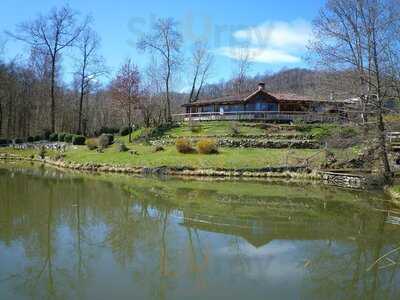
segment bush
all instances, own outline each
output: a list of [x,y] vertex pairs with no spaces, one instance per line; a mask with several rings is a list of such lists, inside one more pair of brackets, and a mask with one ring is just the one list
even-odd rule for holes
[[203,130],[202,129],[201,125],[196,125],[192,124],[191,126],[190,124],[190,131],[193,133],[199,133]]
[[12,142],[10,140],[6,139],[0,139],[0,146],[3,146],[8,145]]
[[28,137],[27,138],[27,142],[30,143],[34,142],[34,137],[30,136]]
[[159,145],[154,147],[152,152],[156,153],[157,152],[165,151],[164,147],[163,147]]
[[340,132],[341,137],[346,138],[352,138],[356,137],[360,134],[358,130],[354,127],[343,127],[342,129],[341,127],[339,134]]
[[58,141],[58,134],[56,133],[51,133],[49,136],[49,141],[54,142]]
[[37,142],[42,140],[42,136],[38,135],[37,135],[35,136],[34,137],[34,141]]
[[106,148],[113,143],[114,137],[112,134],[102,134],[98,139],[98,147],[100,147],[102,149]]
[[46,154],[46,149],[43,145],[39,150],[38,152],[38,156],[42,159],[44,159]]
[[65,140],[66,133],[59,133],[58,136],[58,141],[62,142],[66,141]]
[[73,137],[75,135],[71,134],[65,134],[64,141],[68,143],[72,143]]
[[330,148],[345,149],[350,147],[354,147],[362,142],[362,137],[356,127],[352,127],[348,126],[346,127],[338,127],[334,130],[332,130],[331,134],[323,139],[323,141],[327,143],[327,144]]
[[115,134],[119,132],[119,129],[110,127],[101,127],[100,130],[96,131],[95,133],[96,135],[107,134]]
[[188,139],[184,138],[180,138],[176,140],[176,148],[178,152],[183,153],[192,153],[194,152],[194,148],[192,147],[191,143]]
[[241,133],[240,129],[237,123],[232,123],[229,128],[230,129],[230,133],[234,136],[239,136]]
[[85,141],[87,139],[83,136],[79,135],[74,135],[72,141],[73,145],[85,145]]
[[45,140],[49,140],[49,139],[51,132],[50,130],[46,129],[42,131],[44,132],[43,133],[42,138]]
[[130,127],[124,127],[120,128],[119,134],[122,136],[126,136],[130,134],[131,132],[132,134],[132,128]]
[[212,139],[200,139],[197,143],[197,151],[202,154],[217,154],[218,152],[218,148],[216,140]]
[[15,144],[21,144],[25,141],[21,138],[15,138],[14,141]]
[[86,140],[86,144],[89,150],[94,150],[98,148],[98,140],[94,138],[91,138]]
[[126,152],[130,149],[123,143],[119,143],[117,146],[117,151],[120,152]]

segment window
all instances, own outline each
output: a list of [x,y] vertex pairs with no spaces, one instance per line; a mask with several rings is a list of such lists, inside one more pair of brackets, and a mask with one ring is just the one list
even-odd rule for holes
[[214,111],[214,107],[211,105],[207,105],[209,106],[203,106],[201,110],[203,111],[201,112],[212,112]]
[[278,111],[278,104],[276,103],[258,102],[256,102],[256,103],[248,105],[248,110],[261,111]]

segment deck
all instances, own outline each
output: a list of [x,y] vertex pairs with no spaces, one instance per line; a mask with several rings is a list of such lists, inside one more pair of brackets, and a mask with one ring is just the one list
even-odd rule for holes
[[222,113],[218,112],[207,112],[195,113],[177,114],[173,115],[174,121],[211,121],[226,120],[249,121],[259,121],[266,122],[270,121],[291,122],[345,122],[348,120],[339,114],[335,113],[300,112],[289,112],[267,111],[237,111],[235,112],[226,112]]

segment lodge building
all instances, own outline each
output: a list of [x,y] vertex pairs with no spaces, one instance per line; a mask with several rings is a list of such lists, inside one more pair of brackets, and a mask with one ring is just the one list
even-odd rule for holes
[[322,121],[326,119],[331,119],[338,116],[346,102],[332,99],[314,99],[310,97],[287,93],[271,93],[266,91],[264,83],[259,83],[257,88],[253,93],[241,95],[227,96],[211,99],[202,99],[183,105],[186,110],[186,116],[200,120],[231,119],[272,119],[292,121],[297,118],[305,118],[310,121],[317,119]]

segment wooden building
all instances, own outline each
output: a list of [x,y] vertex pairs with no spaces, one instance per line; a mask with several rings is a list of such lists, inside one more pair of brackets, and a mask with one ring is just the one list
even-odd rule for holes
[[340,106],[341,102],[333,100],[319,100],[308,97],[287,93],[270,93],[265,90],[265,83],[259,83],[257,90],[250,94],[227,96],[211,99],[203,99],[183,105],[186,107],[186,113],[209,113],[214,112],[218,113],[233,112],[337,112],[338,105]]

